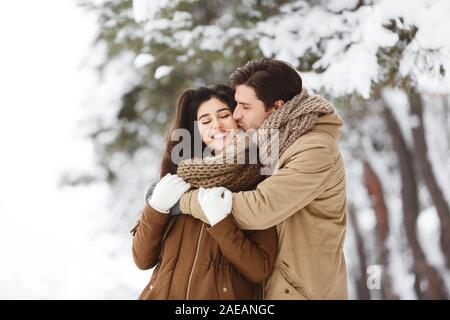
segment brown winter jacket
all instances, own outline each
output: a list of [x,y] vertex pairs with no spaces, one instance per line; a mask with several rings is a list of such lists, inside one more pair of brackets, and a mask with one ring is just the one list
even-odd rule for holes
[[[280,156],[276,172],[258,185],[256,190],[233,193],[232,215],[238,226],[244,230],[264,229],[276,226],[278,233],[278,247],[277,260],[272,274],[265,284],[265,299],[347,299],[347,272],[343,247],[346,230],[346,196],[345,169],[337,143],[343,121],[336,113],[319,116],[313,129],[300,137]],[[180,199],[180,210],[202,220],[206,219],[197,199],[198,190],[186,192]]]
[[149,282],[141,294],[139,299],[212,299],[216,300],[229,299],[256,299],[260,289],[259,284],[269,277],[272,272],[277,252],[277,233],[275,227],[259,231],[241,231],[235,223],[231,215],[211,227],[199,220],[187,215],[173,216],[156,211],[146,203],[139,221],[132,231],[134,236],[132,252],[135,263],[140,269],[144,270],[156,267]]

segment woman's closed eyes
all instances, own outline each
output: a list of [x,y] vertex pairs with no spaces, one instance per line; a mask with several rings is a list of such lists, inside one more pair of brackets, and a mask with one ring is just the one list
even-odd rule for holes
[[[229,117],[230,115],[231,117],[231,113],[227,113],[227,114],[218,115],[218,118],[223,119],[225,119]],[[209,124],[212,120],[209,118],[205,119],[203,122],[202,120],[202,124]]]

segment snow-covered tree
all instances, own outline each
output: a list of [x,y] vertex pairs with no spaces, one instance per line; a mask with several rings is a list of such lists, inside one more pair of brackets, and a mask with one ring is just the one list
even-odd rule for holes
[[[445,0],[373,0],[285,1],[263,0],[227,1],[211,0],[109,0],[99,4],[83,3],[86,8],[96,13],[99,20],[99,31],[95,48],[102,53],[102,59],[96,62],[105,83],[114,88],[115,100],[98,104],[88,123],[99,157],[116,194],[121,194],[121,201],[115,210],[128,219],[139,209],[146,186],[151,178],[156,176],[163,133],[172,114],[176,93],[187,87],[213,83],[225,83],[233,70],[247,61],[265,56],[288,61],[298,69],[307,87],[324,95],[334,102],[345,123],[341,144],[347,171],[350,225],[347,249],[353,297],[381,299],[410,298],[447,298],[450,282],[450,194],[449,140],[450,116],[449,100],[450,82],[450,38],[447,34],[450,29],[450,2]],[[373,265],[383,266],[382,290],[367,289],[367,268]]]

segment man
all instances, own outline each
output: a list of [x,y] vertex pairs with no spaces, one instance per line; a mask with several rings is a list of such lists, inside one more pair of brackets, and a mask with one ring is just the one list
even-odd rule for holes
[[[272,275],[265,285],[265,299],[347,299],[347,273],[343,249],[346,227],[346,195],[344,166],[337,144],[340,135],[339,130],[343,123],[331,104],[320,96],[308,94],[307,90],[302,87],[302,80],[293,67],[284,62],[272,59],[263,59],[259,61],[252,61],[235,71],[230,77],[230,83],[236,89],[235,98],[238,103],[233,115],[241,129],[279,129],[279,158],[274,173],[259,184],[256,190],[233,193],[232,215],[240,228],[249,230],[262,229],[276,226],[279,239],[277,262]],[[180,208],[183,213],[189,214],[208,223],[198,201],[198,189],[184,194],[180,201]],[[270,143],[263,143],[258,145],[263,155]]]

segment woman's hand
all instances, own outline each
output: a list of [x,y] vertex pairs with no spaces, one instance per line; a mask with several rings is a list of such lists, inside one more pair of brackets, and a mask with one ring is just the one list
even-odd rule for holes
[[180,199],[183,194],[190,189],[191,185],[185,182],[182,178],[175,174],[170,174],[170,173],[165,176],[157,183],[155,187],[152,195],[148,202],[151,207],[156,210],[163,213],[169,213],[170,208],[174,206]]
[[232,195],[231,191],[223,187],[218,187],[210,188],[206,189],[201,187],[198,193],[198,200],[201,207],[211,225],[212,226],[216,224],[222,220],[231,212],[232,204]]

